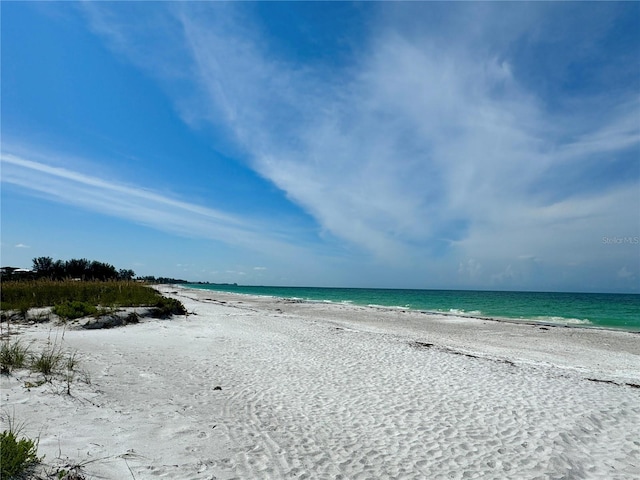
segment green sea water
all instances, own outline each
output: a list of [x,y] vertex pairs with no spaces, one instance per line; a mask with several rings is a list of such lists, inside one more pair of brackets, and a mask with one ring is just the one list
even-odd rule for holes
[[344,288],[283,287],[200,284],[189,284],[188,287],[246,294],[325,302],[348,303],[366,306],[380,306],[443,313],[453,315],[538,322],[563,325],[617,329],[640,332],[640,294],[560,293],[483,291],[433,290]]

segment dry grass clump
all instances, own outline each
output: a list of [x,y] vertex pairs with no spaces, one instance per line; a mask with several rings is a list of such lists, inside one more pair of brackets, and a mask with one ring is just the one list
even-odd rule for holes
[[41,351],[37,354],[32,356],[32,359],[30,367],[33,372],[41,373],[47,378],[60,371],[60,368],[62,364],[64,355],[61,346],[55,344],[48,345]]
[[10,374],[14,369],[25,367],[29,358],[29,347],[22,344],[21,340],[17,340],[11,343],[7,340],[2,342],[0,346],[0,374]]
[[[79,359],[77,352],[65,353],[60,345],[56,343],[48,343],[43,349],[36,353],[31,353],[29,347],[25,346],[18,340],[11,343],[6,339],[0,347],[0,373],[7,375],[11,374],[14,369],[27,368],[32,372],[41,374],[45,378],[40,382],[33,384],[26,382],[31,386],[36,386],[51,381],[53,376],[60,374],[66,385],[66,393],[71,396],[71,386],[75,379],[78,372]],[[88,380],[88,374],[84,375]]]

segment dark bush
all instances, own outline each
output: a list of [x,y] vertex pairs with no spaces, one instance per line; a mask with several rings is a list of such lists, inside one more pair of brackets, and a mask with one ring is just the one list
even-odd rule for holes
[[186,315],[187,312],[183,304],[179,301],[173,298],[161,297],[155,305],[154,316],[161,318],[168,318],[173,315]]

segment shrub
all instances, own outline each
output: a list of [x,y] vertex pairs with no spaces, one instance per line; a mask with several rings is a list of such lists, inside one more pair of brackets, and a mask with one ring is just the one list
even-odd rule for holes
[[23,345],[18,339],[10,345],[9,340],[2,342],[0,349],[0,373],[5,374],[10,374],[14,368],[20,368],[25,366],[28,356],[28,347]]
[[186,309],[182,303],[176,299],[164,297],[160,297],[155,304],[154,315],[160,318],[167,318],[173,315],[186,315],[187,313]]
[[55,305],[52,311],[61,318],[70,319],[70,320],[83,317],[97,313],[97,308],[89,303],[80,301],[67,301],[63,303]]
[[18,433],[14,431],[11,429],[3,431],[0,435],[0,478],[12,479],[24,475],[30,468],[41,460],[37,455],[37,442],[25,437],[19,440],[17,438]]

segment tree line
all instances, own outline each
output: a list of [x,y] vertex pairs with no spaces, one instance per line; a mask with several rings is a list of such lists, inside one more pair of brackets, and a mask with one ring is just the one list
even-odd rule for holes
[[72,279],[83,280],[98,280],[102,281],[117,280],[137,280],[153,284],[181,284],[191,283],[186,280],[167,277],[144,276],[136,278],[135,272],[130,269],[116,269],[112,264],[96,261],[90,261],[84,258],[78,259],[72,259],[65,261],[43,256],[33,258],[31,271],[12,267],[2,267],[1,272],[2,280],[32,280],[39,279],[62,280]]
[[103,281],[112,280],[132,280],[135,276],[135,271],[128,269],[122,269],[118,270],[112,265],[107,263],[96,261],[90,261],[86,259],[54,260],[50,257],[37,257],[32,260],[33,264],[30,277],[36,279],[45,278],[55,280],[73,279],[88,280],[99,280]]
[[138,279],[148,283],[155,284],[182,284],[193,283],[186,280],[167,277],[143,276]]

